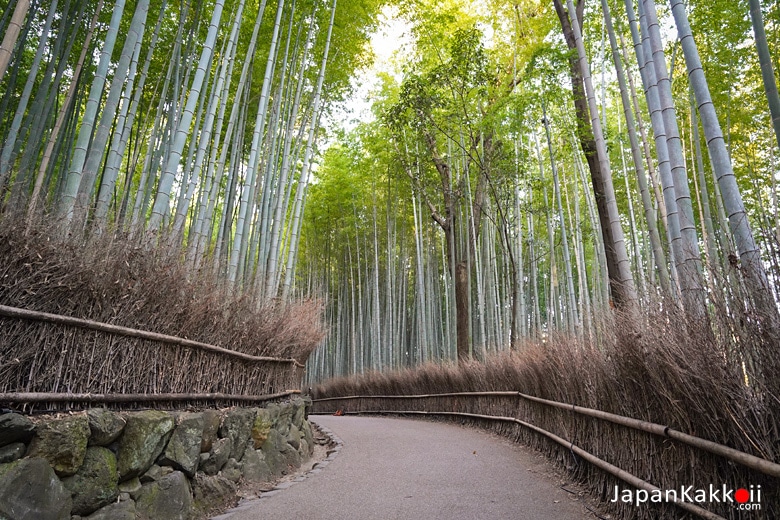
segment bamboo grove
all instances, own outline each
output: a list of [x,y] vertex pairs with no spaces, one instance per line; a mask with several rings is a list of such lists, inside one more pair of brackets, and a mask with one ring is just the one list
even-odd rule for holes
[[145,244],[173,249],[194,270],[210,270],[262,298],[288,297],[291,291],[304,205],[322,131],[321,120],[349,90],[350,73],[366,59],[363,48],[376,16],[376,2],[359,0],[338,5],[336,0],[11,0],[0,2],[0,33],[4,34],[0,52],[0,209],[6,222],[24,220],[28,229],[46,222],[62,237],[88,237],[109,233],[142,238]]
[[[302,234],[299,283],[309,291],[327,295],[328,339],[309,361],[308,377],[313,381],[372,370],[397,369],[432,361],[477,358],[562,334],[588,346],[635,334],[634,324],[663,309],[677,312],[738,349],[725,355],[752,381],[766,356],[777,357],[780,214],[778,210],[778,155],[780,151],[780,105],[774,73],[780,58],[780,3],[773,0],[673,0],[429,1],[400,1],[385,9],[385,15],[406,27],[408,41],[371,92],[373,118],[341,132],[326,151],[310,192]],[[614,318],[612,332],[601,325]]]
[[[52,235],[87,245],[90,237],[110,237],[172,252],[193,273],[207,272],[262,301],[286,301],[299,294],[323,299],[329,336],[309,361],[308,380],[436,361],[475,358],[564,334],[587,346],[635,334],[635,324],[662,309],[676,310],[738,348],[727,353],[749,381],[777,351],[780,226],[779,196],[780,104],[775,73],[780,55],[780,2],[773,0],[481,0],[88,0],[0,0],[0,225],[48,226]],[[355,87],[354,76],[372,62],[369,39],[383,16],[406,28],[408,38],[371,91],[372,118],[345,126],[338,120]],[[613,331],[601,325],[618,315]]]

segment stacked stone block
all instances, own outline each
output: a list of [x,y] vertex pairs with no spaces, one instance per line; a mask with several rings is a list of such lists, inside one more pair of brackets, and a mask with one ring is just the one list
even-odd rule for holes
[[195,412],[169,412],[152,410],[121,413],[99,408],[73,414],[31,418],[15,413],[0,414],[0,518],[11,520],[136,520],[155,519],[188,520],[205,516],[216,508],[229,506],[236,501],[236,492],[241,484],[251,482],[269,482],[295,469],[313,453],[313,435],[306,417],[309,399],[295,398],[287,402],[270,404],[263,408],[236,408]]

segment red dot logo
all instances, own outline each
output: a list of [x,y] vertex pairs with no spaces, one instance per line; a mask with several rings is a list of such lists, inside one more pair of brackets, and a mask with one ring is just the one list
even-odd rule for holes
[[741,504],[745,503],[749,500],[750,496],[750,494],[747,489],[742,488],[738,489],[734,492],[734,497],[737,502]]

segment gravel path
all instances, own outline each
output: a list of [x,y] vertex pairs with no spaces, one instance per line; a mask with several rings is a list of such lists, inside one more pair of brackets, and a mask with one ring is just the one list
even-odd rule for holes
[[574,520],[595,518],[575,495],[564,490],[544,460],[518,445],[489,433],[452,424],[394,418],[313,416],[309,418],[339,438],[343,444],[339,452],[307,478],[283,490],[265,494],[261,498],[243,502],[238,508],[220,516],[219,520],[311,520],[415,520],[419,519],[466,520],[491,519],[542,520],[547,519]]

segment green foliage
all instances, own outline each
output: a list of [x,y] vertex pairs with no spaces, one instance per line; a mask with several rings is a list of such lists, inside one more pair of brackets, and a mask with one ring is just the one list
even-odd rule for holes
[[[331,0],[286,0],[279,42],[291,42],[287,63],[279,52],[267,90],[271,101],[259,151],[258,173],[247,232],[247,271],[260,272],[267,262],[261,245],[273,224],[285,230],[280,250],[291,250],[295,193],[304,170],[303,157],[309,129],[320,118],[325,121],[355,93],[354,76],[374,63],[370,40],[386,7],[409,27],[413,42],[397,69],[382,72],[372,99],[373,121],[363,121],[350,131],[316,130],[315,139],[331,136],[307,193],[297,281],[344,294],[352,283],[367,288],[371,270],[382,272],[372,291],[408,303],[405,326],[410,330],[431,317],[433,306],[420,307],[422,286],[439,305],[439,330],[444,330],[452,295],[447,266],[452,255],[470,262],[472,327],[480,335],[490,319],[505,331],[515,277],[523,281],[526,298],[539,300],[535,326],[550,331],[560,326],[563,262],[576,262],[577,304],[602,304],[597,222],[590,220],[591,189],[583,181],[585,160],[573,136],[577,121],[572,106],[568,50],[552,2],[537,0],[338,0],[319,114],[311,113],[330,20]],[[250,38],[263,0],[245,0],[233,61],[226,60],[227,40],[240,0],[225,0],[223,18],[198,106],[225,108],[224,119],[206,144],[203,164],[194,165],[194,153],[204,133],[202,112],[193,116],[173,190],[186,186],[188,173],[201,171],[179,240],[188,246],[204,200],[214,205],[201,253],[227,256],[235,233],[237,207],[251,192],[244,186],[278,0],[267,0],[255,50],[249,51]],[[777,225],[776,179],[779,150],[775,149],[745,0],[690,0],[687,11],[748,210],[767,238]],[[190,89],[216,0],[152,0],[137,73],[148,55],[159,16],[157,39],[112,196],[110,223],[144,222]],[[50,135],[61,110],[99,0],[60,2],[42,65],[33,80],[34,90],[12,149],[10,176],[0,175],[0,209],[24,211]],[[618,207],[627,228],[630,204],[641,206],[629,162],[626,190],[621,153],[628,143],[598,2],[585,5],[584,37],[615,177]],[[115,1],[105,0],[72,101],[55,136],[52,161],[41,175],[47,205],[55,206],[62,186]],[[18,46],[0,86],[0,139],[8,139],[19,99],[27,81],[50,1],[43,1],[30,11]],[[692,165],[690,93],[682,55],[672,33],[666,37],[667,60],[674,54],[673,91],[688,164]],[[562,179],[565,218],[553,213],[550,158],[543,146],[538,155],[534,139],[544,135],[543,117],[551,123],[551,149]],[[780,66],[780,1],[765,0],[764,13],[774,63]],[[127,0],[107,84],[111,81],[138,0]],[[565,258],[558,247],[563,226],[580,240],[579,258]],[[622,1],[610,0],[618,32],[630,43]],[[281,151],[291,138],[288,183],[280,187]],[[304,79],[299,112],[288,129],[297,78]],[[225,66],[231,67],[224,95],[214,92],[217,74]],[[274,223],[269,198],[282,197],[283,223]],[[13,2],[1,0],[0,31],[5,31]],[[705,147],[706,188],[716,201]],[[251,68],[245,88],[238,92],[243,63]],[[625,65],[639,84],[638,68],[631,57]],[[311,25],[314,37],[304,59],[305,36]],[[640,111],[646,125],[649,121],[640,86]],[[218,183],[213,192],[201,197],[208,179]],[[235,129],[226,122],[236,106]]]

